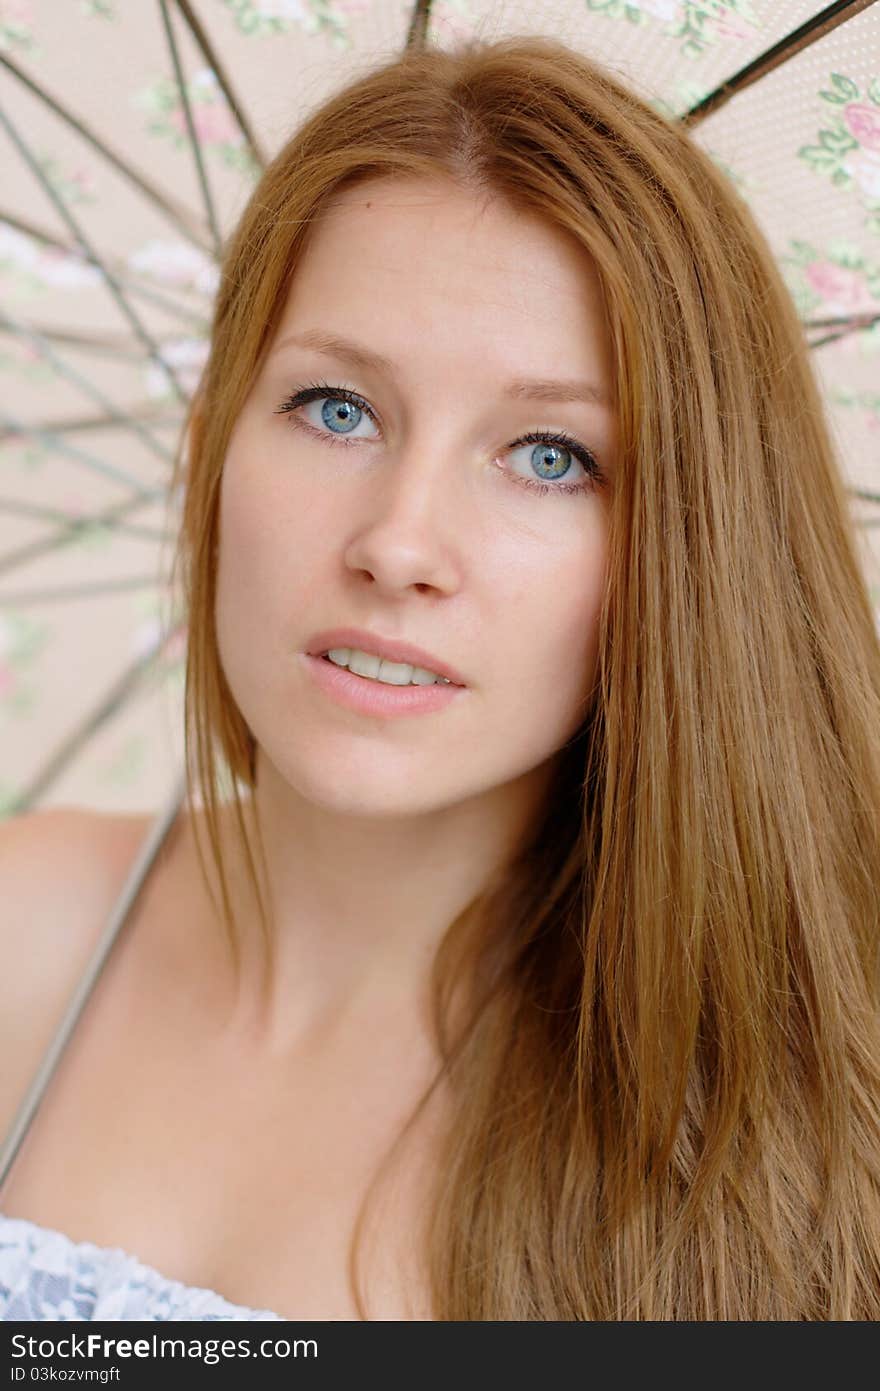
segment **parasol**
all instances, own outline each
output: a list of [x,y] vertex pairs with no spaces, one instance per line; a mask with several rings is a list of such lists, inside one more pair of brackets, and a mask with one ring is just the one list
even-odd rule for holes
[[800,315],[832,426],[863,549],[869,588],[880,612],[877,524],[880,506],[880,11],[871,0],[819,4],[806,0],[561,0],[557,3],[479,0],[128,0],[0,0],[0,134],[4,166],[0,217],[0,816],[60,803],[110,810],[151,810],[182,777],[186,629],[169,584],[178,503],[168,488],[184,414],[204,361],[219,254],[263,168],[299,122],[341,85],[409,46],[547,33],[604,64],[658,109],[686,125],[746,198],[775,253]]

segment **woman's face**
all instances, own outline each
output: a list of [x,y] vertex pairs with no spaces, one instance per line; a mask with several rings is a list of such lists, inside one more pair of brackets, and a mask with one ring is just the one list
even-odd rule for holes
[[[232,693],[261,751],[286,783],[313,802],[351,814],[406,814],[448,807],[540,772],[583,723],[596,672],[598,616],[605,578],[607,530],[615,448],[610,351],[598,281],[589,259],[572,239],[539,221],[438,182],[376,180],[345,192],[313,227],[268,354],[233,430],[222,476],[217,616],[219,653]],[[466,684],[443,708],[383,716],[350,708],[329,695],[306,654],[316,634],[347,625],[415,644],[454,668]],[[514,390],[515,383],[560,382],[594,387],[608,404],[548,387]],[[294,409],[278,410],[303,388],[318,383],[324,394]],[[523,440],[538,430],[566,434],[569,445]],[[597,486],[579,449],[593,456],[607,484]],[[365,405],[339,400],[344,388]]]

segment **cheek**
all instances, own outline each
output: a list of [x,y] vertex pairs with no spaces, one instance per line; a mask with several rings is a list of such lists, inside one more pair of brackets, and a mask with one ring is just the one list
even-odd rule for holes
[[221,479],[219,512],[217,597],[219,610],[231,617],[243,609],[253,609],[262,589],[260,569],[266,554],[265,512],[255,504],[255,489],[249,487],[245,469],[239,467],[234,457],[229,456]]
[[322,485],[321,470],[301,451],[297,454],[292,428],[273,422],[274,428],[267,428],[262,420],[244,419],[233,433],[220,482],[220,545],[257,570],[261,559],[283,570],[286,561],[293,564],[300,555],[320,554],[320,537],[326,537],[337,506],[331,489]]
[[290,570],[297,553],[297,538],[285,532],[285,519],[280,499],[272,497],[272,485],[266,470],[259,471],[252,461],[261,458],[255,447],[246,449],[243,439],[239,449],[228,453],[220,485],[216,611],[217,638],[225,664],[236,664],[236,654],[255,653],[258,648],[264,648],[278,629],[285,594],[288,600],[288,610],[294,607],[295,577]]
[[551,544],[542,536],[540,546],[521,547],[509,570],[511,605],[507,611],[509,628],[521,650],[528,649],[533,655],[533,666],[540,664],[566,682],[568,673],[580,667],[596,652],[598,619],[604,593],[607,559],[607,534],[603,517],[597,512],[585,517],[583,511],[570,528],[557,528]]
[[533,569],[531,584],[517,584],[517,600],[505,611],[510,652],[516,654],[509,664],[523,718],[532,718],[569,731],[572,721],[577,724],[584,701],[592,689],[595,679],[598,653],[598,629],[605,584],[606,553],[603,530],[590,527],[589,539],[580,534],[566,550],[555,550]]
[[301,650],[305,615],[323,612],[327,578],[330,516],[315,516],[314,490],[293,487],[270,453],[271,443],[242,431],[235,448],[228,451],[220,486],[217,587],[215,612],[218,644],[225,663],[231,667],[241,666],[251,657],[267,664],[266,670],[282,669],[291,652]]
[[289,487],[273,453],[273,441],[252,425],[235,433],[226,457],[220,487],[220,507],[219,544],[221,569],[234,573],[236,588],[251,585],[274,586],[277,581],[272,571],[279,563],[296,554],[303,535],[309,531],[296,521],[299,511],[297,498]]

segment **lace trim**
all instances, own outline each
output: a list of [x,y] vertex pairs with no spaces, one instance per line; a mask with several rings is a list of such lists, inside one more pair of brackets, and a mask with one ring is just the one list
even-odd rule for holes
[[100,1247],[88,1242],[75,1242],[64,1234],[23,1219],[0,1216],[0,1317],[3,1321],[84,1320],[284,1320],[272,1311],[233,1304],[214,1291],[187,1285],[164,1276],[121,1249]]

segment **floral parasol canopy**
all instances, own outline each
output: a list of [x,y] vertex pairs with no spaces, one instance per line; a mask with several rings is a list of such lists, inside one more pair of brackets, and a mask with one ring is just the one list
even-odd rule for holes
[[176,507],[168,486],[185,410],[204,363],[219,254],[263,167],[306,115],[341,86],[411,44],[455,45],[470,37],[550,34],[604,64],[665,115],[682,121],[747,199],[775,254],[800,316],[832,424],[872,593],[880,609],[880,177],[880,7],[871,0],[703,0],[416,0],[70,0],[0,0],[0,141],[4,150],[0,226],[0,816],[48,805],[74,804],[108,811],[156,807],[183,764],[183,685],[187,633],[169,590]]

